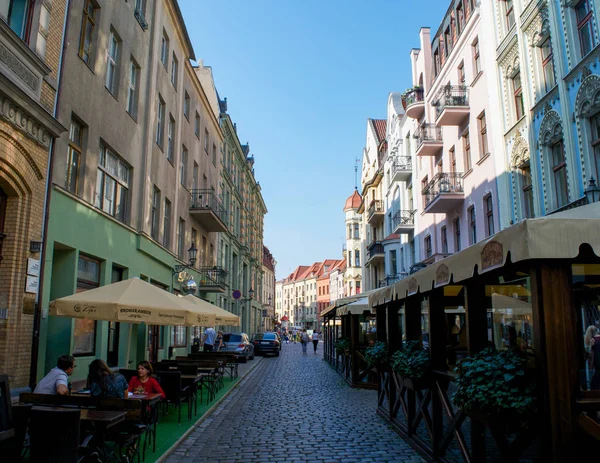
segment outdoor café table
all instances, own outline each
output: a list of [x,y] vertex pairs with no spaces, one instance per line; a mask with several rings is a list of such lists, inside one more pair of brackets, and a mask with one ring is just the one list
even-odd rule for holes
[[[206,387],[210,399],[210,383],[205,382],[205,378],[212,376],[214,372],[214,368],[208,369],[208,368],[203,371],[199,368],[199,373],[196,375],[181,375],[181,379],[183,384],[191,384],[197,389],[202,390],[202,387]],[[202,392],[201,394],[201,403],[202,401]]]
[[[158,417],[158,404],[162,398],[160,393],[140,394],[130,393],[127,398],[134,400],[141,400],[143,413],[142,420],[144,424],[148,427],[152,435],[153,454],[156,450],[156,440]],[[146,445],[144,445],[142,459],[145,459],[145,453]]]

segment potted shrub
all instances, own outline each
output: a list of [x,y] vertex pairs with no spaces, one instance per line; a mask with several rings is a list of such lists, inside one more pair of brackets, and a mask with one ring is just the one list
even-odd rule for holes
[[455,370],[458,376],[455,380],[456,390],[452,398],[455,404],[468,415],[489,425],[502,426],[506,432],[514,432],[523,426],[526,421],[536,414],[538,405],[536,377],[533,355],[516,350],[496,350],[488,347],[476,355],[460,360]]
[[387,343],[380,341],[376,341],[375,343],[367,348],[365,352],[365,360],[370,367],[374,366],[380,369],[382,369],[388,366],[389,361]]
[[348,354],[349,352],[350,344],[350,340],[347,338],[342,337],[342,338],[337,339],[334,345],[337,354]]
[[431,365],[429,351],[423,349],[420,341],[408,341],[403,349],[396,351],[391,358],[391,362],[392,370],[399,376],[402,383],[408,388],[413,390],[429,388]]

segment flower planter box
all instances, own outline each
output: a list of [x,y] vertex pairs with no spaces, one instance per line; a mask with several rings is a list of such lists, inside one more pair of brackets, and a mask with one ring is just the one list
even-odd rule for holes
[[417,380],[407,377],[403,377],[397,373],[393,373],[395,374],[399,384],[403,386],[412,391],[418,391],[432,388],[434,383],[433,377],[431,375],[427,375],[424,377]]

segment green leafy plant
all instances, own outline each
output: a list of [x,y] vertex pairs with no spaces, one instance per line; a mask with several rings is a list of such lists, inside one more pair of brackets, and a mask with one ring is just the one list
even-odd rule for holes
[[342,338],[337,339],[337,340],[334,345],[335,348],[338,353],[344,353],[345,350],[350,348],[350,340],[347,338],[342,337]]
[[418,380],[422,378],[430,371],[431,367],[430,356],[428,351],[423,349],[419,341],[408,341],[402,350],[398,350],[392,355],[391,360],[392,369],[402,377]]
[[486,415],[507,414],[518,415],[522,417],[535,413],[537,406],[537,391],[535,370],[530,363],[534,356],[511,350],[496,350],[488,348],[473,356],[460,361],[455,369],[458,376],[455,381],[457,389],[453,396],[454,403],[465,411],[477,411]]
[[365,360],[369,366],[380,365],[388,363],[388,352],[387,343],[380,341],[376,341],[373,345],[367,348],[365,352]]

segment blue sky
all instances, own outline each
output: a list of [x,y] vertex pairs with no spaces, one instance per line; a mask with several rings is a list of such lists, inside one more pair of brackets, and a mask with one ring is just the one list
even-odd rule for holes
[[255,176],[260,183],[267,208],[264,243],[277,259],[277,279],[287,276],[297,265],[309,265],[327,258],[340,259],[344,237],[344,201],[354,190],[354,161],[361,158],[365,140],[367,118],[386,118],[387,97],[390,91],[402,91],[411,86],[410,50],[419,46],[418,32],[421,26],[430,26],[434,34],[451,0],[424,0],[417,2],[406,0],[306,0],[293,2],[285,0],[239,0],[217,1],[179,0],[180,5],[197,58],[212,67],[216,85],[221,98],[228,97],[228,113],[237,124],[240,142],[248,142],[255,157]]

